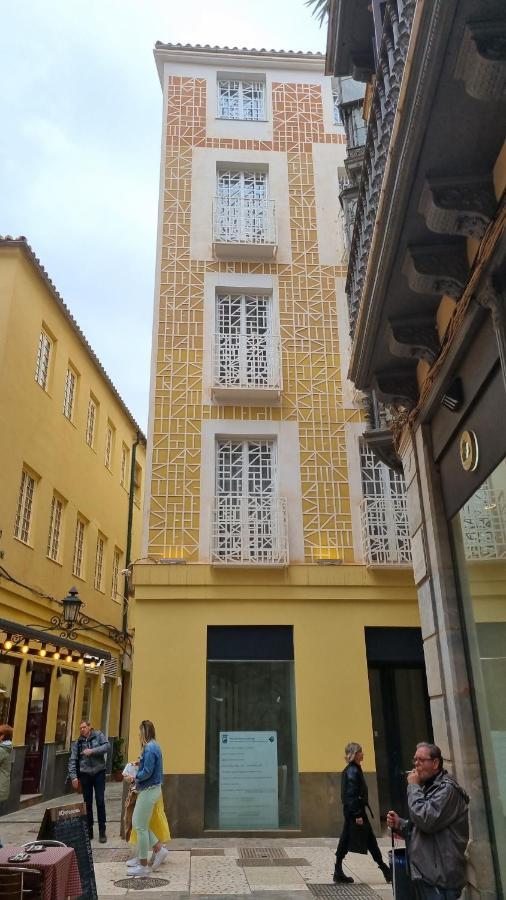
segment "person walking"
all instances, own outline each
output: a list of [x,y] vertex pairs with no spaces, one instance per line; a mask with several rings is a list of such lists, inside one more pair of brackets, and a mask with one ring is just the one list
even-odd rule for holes
[[[0,724],[0,802],[4,802],[9,798],[10,792],[11,777],[12,757],[12,741],[13,731],[12,727],[7,724]],[[3,846],[1,839],[0,841],[0,847]]]
[[413,761],[414,768],[407,776],[408,819],[402,819],[393,809],[387,813],[387,824],[393,831],[400,832],[406,841],[410,877],[417,896],[421,900],[455,900],[459,897],[466,882],[466,866],[465,853],[469,838],[469,798],[466,792],[444,768],[441,750],[436,744],[422,742],[417,745]]
[[336,852],[336,861],[333,881],[337,883],[353,883],[354,879],[344,873],[342,866],[344,858],[348,852],[370,853],[380,869],[387,883],[391,883],[391,874],[389,866],[384,862],[378,845],[367,815],[367,808],[371,812],[368,802],[368,790],[361,766],[364,756],[362,746],[355,742],[350,742],[345,748],[345,757],[347,764],[341,775],[341,798],[343,806],[344,824]]
[[105,789],[106,763],[107,754],[110,748],[110,743],[101,731],[93,729],[88,721],[83,720],[79,725],[80,736],[72,745],[68,769],[73,788],[77,791],[81,785],[84,801],[86,805],[88,827],[90,840],[94,838],[93,793],[95,793],[99,834],[99,843],[107,842],[106,827]]
[[[170,853],[159,841],[157,837],[150,829],[149,825],[155,806],[162,796],[163,764],[161,749],[157,742],[154,724],[149,720],[143,720],[140,725],[139,733],[141,752],[136,776],[126,776],[125,780],[135,785],[137,796],[131,824],[137,833],[138,856],[127,864],[129,876],[147,876],[158,869]],[[150,848],[154,851],[148,865],[148,856]]]

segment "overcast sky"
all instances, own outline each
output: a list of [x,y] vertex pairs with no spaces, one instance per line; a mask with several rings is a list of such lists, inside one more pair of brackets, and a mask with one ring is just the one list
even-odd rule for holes
[[0,234],[25,235],[139,424],[145,429],[147,421],[161,121],[161,90],[152,52],[155,41],[318,51],[324,51],[325,35],[301,0],[85,0],[20,0],[3,5],[0,41],[0,83],[3,87],[0,123]]

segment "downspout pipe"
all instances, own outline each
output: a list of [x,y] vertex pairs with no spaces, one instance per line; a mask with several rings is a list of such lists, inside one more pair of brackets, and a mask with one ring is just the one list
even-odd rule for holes
[[[131,454],[130,484],[129,489],[128,514],[127,533],[125,559],[125,569],[129,568],[131,561],[132,531],[133,517],[133,509],[135,490],[135,479],[136,451],[141,439],[141,432],[137,431],[136,438],[132,445]],[[128,609],[129,587],[129,576],[127,573],[124,577],[123,604],[122,627],[123,634],[126,634],[128,630]]]

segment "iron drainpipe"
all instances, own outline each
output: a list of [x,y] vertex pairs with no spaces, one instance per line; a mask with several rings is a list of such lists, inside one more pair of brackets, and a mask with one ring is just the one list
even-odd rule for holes
[[[125,566],[125,570],[129,567],[131,560],[132,528],[133,516],[133,508],[135,489],[135,477],[136,451],[137,447],[140,442],[140,432],[137,430],[136,439],[132,445],[130,480],[128,510],[128,516]],[[123,604],[122,627],[123,634],[126,634],[128,629],[128,608],[129,586],[129,575],[124,575],[124,581]]]

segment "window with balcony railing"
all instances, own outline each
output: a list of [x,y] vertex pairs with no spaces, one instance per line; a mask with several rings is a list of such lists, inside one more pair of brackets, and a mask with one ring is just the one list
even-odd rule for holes
[[265,85],[263,81],[228,79],[218,79],[218,114],[220,118],[251,121],[258,121],[265,120]]
[[258,294],[218,294],[216,300],[216,330],[214,334],[213,357],[213,388],[235,388],[264,391],[280,389],[280,368],[279,335],[273,334],[272,309],[272,299],[270,295]]
[[274,202],[267,197],[268,191],[267,173],[263,171],[249,170],[240,171],[228,170],[218,172],[217,183],[217,195],[214,206],[213,238],[215,243],[261,245],[273,245],[276,241],[274,209]]
[[361,517],[363,548],[366,564],[372,566],[411,565],[411,552],[404,479],[402,474],[391,469],[376,459],[372,451],[366,444],[361,444],[360,455],[363,498],[361,506]]
[[274,441],[264,440],[235,440],[218,441],[216,448],[216,492],[213,508],[211,534],[212,538],[211,559],[215,564],[284,565],[288,562],[286,499],[277,495],[277,471],[276,448]]

